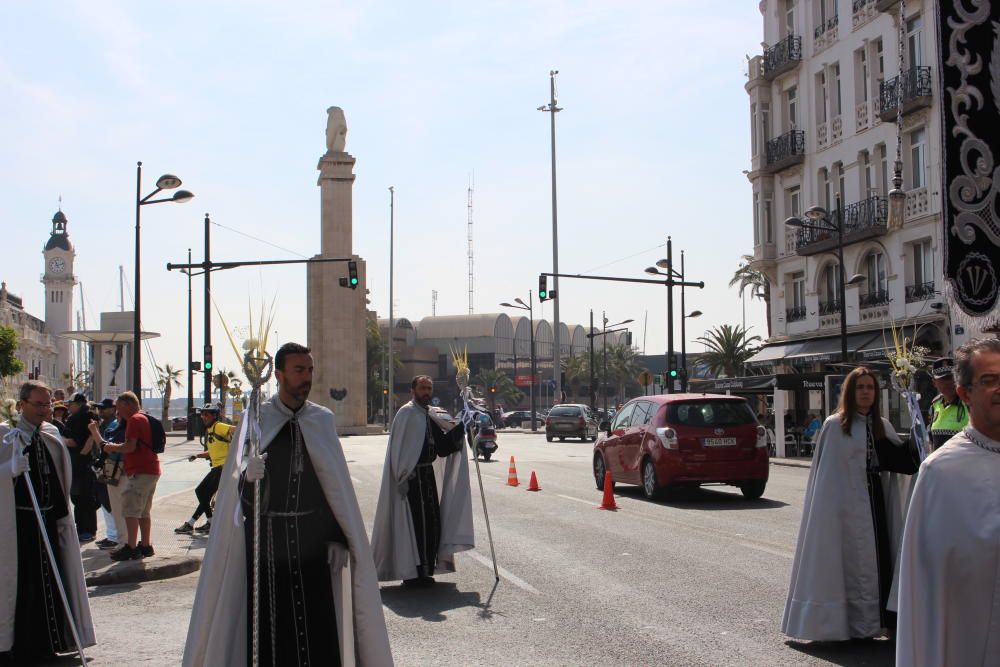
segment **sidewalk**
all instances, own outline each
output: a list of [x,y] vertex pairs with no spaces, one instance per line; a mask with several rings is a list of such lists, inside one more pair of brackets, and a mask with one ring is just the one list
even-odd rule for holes
[[812,457],[792,457],[780,458],[772,457],[769,462],[774,465],[794,467],[805,468],[811,468]]
[[[207,536],[176,535],[172,530],[190,517],[194,502],[193,486],[189,489],[185,489],[154,500],[152,519],[154,556],[143,560],[115,562],[110,559],[110,551],[102,551],[91,543],[82,546],[82,558],[87,586],[138,583],[177,577],[199,570],[208,540]],[[179,454],[171,449],[186,443],[184,435],[168,433],[166,451],[160,456],[161,462],[175,457]],[[101,517],[98,536],[103,537],[104,533],[103,522]]]

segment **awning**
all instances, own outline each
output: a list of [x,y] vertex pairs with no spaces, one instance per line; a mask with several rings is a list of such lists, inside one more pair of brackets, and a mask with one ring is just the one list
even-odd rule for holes
[[820,373],[810,373],[808,374],[789,374],[750,376],[730,378],[721,378],[706,380],[690,380],[688,390],[692,393],[724,393],[728,391],[738,394],[771,394],[775,389],[784,390],[824,390],[824,375]]
[[[887,360],[887,354],[894,346],[891,328],[877,333],[868,343],[857,350],[856,357],[862,361],[878,361]],[[908,325],[897,328],[897,336],[908,338],[912,345],[915,334],[918,340],[917,344],[929,348],[932,353],[940,353],[943,346],[938,337],[941,333],[936,327],[923,325],[919,327]]]
[[[794,364],[806,363],[841,362],[841,340],[839,336],[829,337],[794,341],[790,341],[766,347],[749,359],[746,363],[754,366],[769,365],[781,360]],[[881,338],[881,332],[868,332],[851,334],[847,336],[847,347],[849,360],[855,356],[856,351],[876,338]]]

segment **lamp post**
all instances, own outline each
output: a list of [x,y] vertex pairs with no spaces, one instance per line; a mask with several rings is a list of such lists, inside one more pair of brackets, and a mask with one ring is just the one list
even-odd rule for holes
[[530,371],[531,375],[529,387],[530,403],[530,414],[531,430],[537,433],[536,412],[536,396],[535,392],[536,370],[536,362],[534,338],[533,303],[533,299],[531,291],[529,291],[529,301],[527,305],[519,298],[515,298],[515,305],[504,301],[500,306],[529,311],[529,334],[530,356]]
[[135,209],[134,307],[133,330],[133,365],[132,369],[133,383],[133,389],[140,401],[142,397],[141,386],[141,261],[140,245],[141,231],[141,206],[166,202],[185,203],[195,196],[187,190],[178,190],[170,197],[156,199],[152,198],[162,191],[177,189],[183,182],[172,174],[164,174],[156,181],[156,189],[144,197],[141,193],[142,164],[140,160],[137,164],[137,179]]
[[681,334],[682,339],[681,344],[682,349],[681,352],[681,391],[686,394],[688,387],[688,368],[686,358],[686,330],[685,325],[686,319],[700,317],[703,313],[699,310],[695,310],[688,314],[684,311],[683,298],[682,299],[682,311]]
[[602,331],[601,334],[591,333],[591,340],[593,336],[600,335],[602,338],[603,375],[602,380],[603,406],[605,414],[607,414],[607,363],[606,336],[611,333],[615,333],[624,330],[616,328],[626,324],[632,323],[634,320],[630,318],[612,325],[608,325],[608,319],[602,311]]
[[835,233],[837,241],[838,273],[838,297],[840,309],[841,364],[848,364],[846,312],[846,284],[854,285],[864,281],[866,277],[856,273],[848,282],[845,278],[843,227],[839,194],[837,200],[837,214],[832,220],[828,211],[821,206],[813,206],[803,213],[809,222],[793,217],[788,218],[785,222],[786,226],[819,231],[831,231]]
[[[187,343],[188,351],[186,382],[187,388],[187,419],[186,436],[188,440],[192,440],[194,435],[194,404],[193,371],[192,367],[193,361],[192,298],[192,281],[191,268],[184,271],[187,275],[188,291],[188,330]],[[188,250],[188,263],[190,264],[192,260],[190,247]]]
[[[673,382],[670,371],[674,370],[673,344],[673,278],[679,278],[682,285],[682,315],[683,313],[683,289],[684,285],[683,264],[683,251],[682,255],[682,269],[680,273],[673,268],[672,257],[672,239],[668,235],[667,246],[667,257],[657,261],[655,266],[646,267],[645,273],[652,275],[664,275],[668,277],[667,320],[667,339],[666,388],[666,394],[672,393]],[[683,318],[682,321],[682,340],[684,335],[683,330]],[[663,268],[667,271],[659,271]]]
[[386,420],[386,431],[391,422],[394,394],[394,346],[393,335],[394,321],[393,317],[394,277],[394,186],[389,186],[390,200],[390,247],[389,270],[389,312],[387,366],[388,386]]
[[[551,165],[551,195],[553,254],[553,273],[559,274],[558,253],[557,208],[556,147],[555,138],[555,114],[563,109],[557,106],[555,90],[555,80],[558,70],[550,70],[550,101],[548,105],[539,106],[537,110],[550,113]],[[561,374],[560,312],[558,299],[553,299],[554,334],[553,357],[555,386],[552,397],[561,396],[562,391]],[[553,290],[558,296],[559,292],[559,277],[555,275],[553,279]]]

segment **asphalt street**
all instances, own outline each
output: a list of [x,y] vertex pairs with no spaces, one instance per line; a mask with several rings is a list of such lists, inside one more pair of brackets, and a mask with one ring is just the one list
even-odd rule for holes
[[[500,433],[498,460],[480,464],[501,578],[495,582],[479,490],[472,468],[477,547],[459,556],[457,573],[439,576],[434,588],[413,590],[387,583],[381,588],[387,624],[397,665],[892,665],[893,646],[888,640],[819,644],[789,642],[778,630],[787,588],[808,468],[773,466],[764,499],[746,502],[738,490],[711,486],[654,502],[646,501],[637,487],[617,486],[618,512],[597,510],[601,497],[591,477],[591,443],[546,443],[542,434]],[[91,650],[92,664],[178,664],[198,573],[176,579],[133,586],[91,589],[91,601],[101,645]],[[359,501],[370,531],[385,452],[385,435],[342,439]],[[194,484],[204,471],[180,462],[164,466],[163,494],[175,493]],[[521,487],[506,486],[509,456],[515,456]],[[526,491],[531,472],[535,470],[543,491]]]

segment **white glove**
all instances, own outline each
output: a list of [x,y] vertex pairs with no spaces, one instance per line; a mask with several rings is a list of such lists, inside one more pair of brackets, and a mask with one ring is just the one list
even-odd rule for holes
[[12,467],[12,476],[17,477],[23,474],[29,470],[29,459],[26,453],[13,456]]
[[263,479],[265,475],[267,454],[265,453],[258,457],[249,457],[247,461],[246,470],[246,480],[249,482],[255,482]]
[[338,542],[329,543],[328,559],[332,570],[337,571],[344,568],[348,565],[350,557],[350,553],[347,547]]

